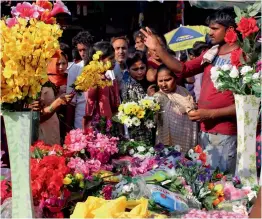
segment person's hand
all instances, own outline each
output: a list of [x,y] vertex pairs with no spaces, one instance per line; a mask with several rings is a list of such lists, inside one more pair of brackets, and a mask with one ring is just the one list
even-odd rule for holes
[[214,114],[213,110],[207,109],[199,109],[195,110],[191,110],[190,112],[188,112],[189,119],[193,121],[202,121],[210,119],[213,119],[214,117],[213,112]]
[[153,96],[156,92],[156,85],[154,84],[152,85],[150,85],[147,89],[147,95],[149,96]]
[[62,105],[65,105],[71,102],[74,96],[74,94],[62,94],[59,98],[60,101]]
[[43,100],[39,99],[34,101],[33,100],[32,104],[29,104],[28,108],[32,109],[34,111],[41,111],[44,107],[44,105]]
[[160,46],[161,45],[156,35],[153,34],[151,30],[147,27],[146,26],[146,30],[142,29],[140,29],[140,30],[144,36],[144,43],[148,48],[152,50],[156,50],[157,46]]

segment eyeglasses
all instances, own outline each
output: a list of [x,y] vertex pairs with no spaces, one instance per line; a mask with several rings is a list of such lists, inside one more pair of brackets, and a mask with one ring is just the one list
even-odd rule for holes
[[136,71],[141,70],[142,71],[146,69],[146,67],[144,66],[136,68],[134,68],[130,69],[133,71]]

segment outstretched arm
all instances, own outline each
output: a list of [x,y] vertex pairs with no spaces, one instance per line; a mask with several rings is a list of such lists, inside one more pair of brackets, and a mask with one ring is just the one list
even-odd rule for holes
[[184,76],[182,77],[187,78],[203,72],[203,66],[201,66],[202,56],[202,55],[195,59],[184,63],[181,62],[171,55],[161,44],[157,38],[147,26],[146,31],[142,29],[141,28],[141,32],[145,35],[144,42],[146,46],[150,49],[155,51],[165,65],[179,77]]

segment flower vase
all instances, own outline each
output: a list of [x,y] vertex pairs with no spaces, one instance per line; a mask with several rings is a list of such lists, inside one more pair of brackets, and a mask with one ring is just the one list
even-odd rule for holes
[[235,100],[237,120],[237,152],[236,175],[239,176],[242,182],[246,186],[252,186],[258,184],[257,176],[256,161],[256,131],[258,119],[258,112],[260,103],[260,99],[253,95],[240,95],[234,94]]
[[33,114],[29,111],[12,112],[6,111],[2,111],[3,115],[5,124],[7,140],[11,171],[12,193],[12,218],[34,218],[33,204],[32,197],[31,185],[30,162],[30,147],[31,143],[32,121]]

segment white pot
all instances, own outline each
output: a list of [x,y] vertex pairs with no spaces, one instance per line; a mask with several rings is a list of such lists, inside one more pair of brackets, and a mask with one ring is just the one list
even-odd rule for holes
[[257,178],[256,157],[256,132],[258,117],[258,113],[260,101],[260,98],[258,98],[253,95],[240,95],[234,94],[235,100],[237,119],[237,152],[236,175],[239,176],[242,182],[246,186],[252,186],[258,184]]
[[11,170],[12,194],[12,218],[34,218],[33,206],[31,186],[30,161],[31,130],[32,124],[32,112],[7,112],[3,111],[3,114],[6,132],[8,146],[8,150]]

